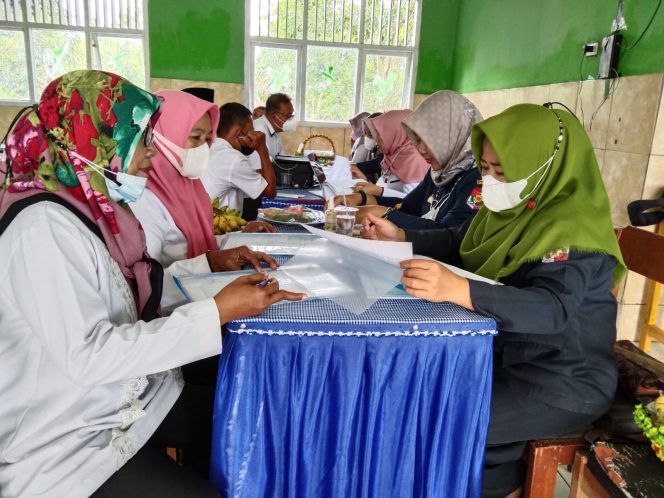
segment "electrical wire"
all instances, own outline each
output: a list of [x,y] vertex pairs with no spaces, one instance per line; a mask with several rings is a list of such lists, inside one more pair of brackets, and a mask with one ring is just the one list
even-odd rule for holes
[[620,46],[620,48],[626,51],[630,50],[636,46],[641,40],[652,24],[662,4],[662,0],[659,0],[657,5],[650,19],[645,28],[641,34],[633,44],[627,47]]

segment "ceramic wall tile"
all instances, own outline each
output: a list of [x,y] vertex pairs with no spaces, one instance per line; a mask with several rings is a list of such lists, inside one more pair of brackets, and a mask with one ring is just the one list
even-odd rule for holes
[[153,91],[161,89],[180,89],[192,87],[212,88],[215,92],[215,104],[219,106],[229,102],[244,102],[243,91],[243,85],[239,84],[219,82],[201,81],[173,79],[169,79],[153,78],[151,82],[151,87]]
[[611,89],[611,80],[586,80],[579,83],[580,87],[579,96],[577,100],[576,114],[583,123],[595,148],[606,149],[607,135],[612,98]]
[[352,129],[350,128],[344,128],[343,147],[343,151],[340,153],[345,157],[349,157],[350,155],[352,146],[351,145],[351,139]]
[[283,145],[284,152],[287,154],[292,155],[296,152],[298,147],[307,137],[311,135],[311,128],[307,126],[298,126],[295,131],[281,133],[280,135]]
[[485,119],[501,112],[507,107],[506,102],[506,90],[495,90],[493,91],[477,92],[465,94],[465,95],[470,101],[474,103]]
[[173,80],[165,78],[151,78],[150,87],[150,91],[154,92],[159,90],[170,89],[172,88],[172,82]]
[[602,171],[604,163],[604,161],[605,151],[601,149],[594,149],[595,154],[600,171]]
[[419,106],[419,104],[429,96],[430,95],[424,94],[415,94],[414,99],[413,105],[413,109],[414,109]]
[[657,119],[654,133],[653,142],[651,153],[658,155],[664,155],[664,90],[660,96],[658,108]]
[[558,83],[549,85],[549,101],[554,102],[560,102],[566,106],[574,113],[576,113],[577,100],[578,96],[579,84],[578,82],[567,82],[565,83]]
[[624,291],[622,297],[622,302],[627,305],[640,304],[645,304],[646,281],[645,277],[629,270],[624,286]]
[[629,224],[626,207],[629,202],[641,198],[648,160],[648,155],[634,154],[607,150],[605,153],[602,174],[611,205],[612,217],[614,225],[621,227]]
[[640,324],[643,318],[645,306],[641,305],[629,305],[625,304],[620,307],[617,324],[617,340],[629,340],[634,341],[638,340]]
[[614,88],[609,120],[606,149],[642,154],[649,154],[652,147],[653,135],[662,85],[662,73],[648,75],[619,78]]
[[[344,154],[347,146],[350,142],[346,143],[345,130],[351,128],[341,127],[311,127],[311,135],[324,135],[332,140],[337,154]],[[307,145],[307,149],[318,150],[331,150],[328,140],[317,138],[309,141]]]
[[664,191],[664,156],[656,155],[650,155],[642,197],[644,199],[654,199],[663,195]]
[[9,126],[13,120],[16,115],[24,106],[1,105],[0,108],[0,139],[2,139],[7,131]]
[[550,85],[540,85],[538,86],[534,86],[515,88],[506,90],[506,107],[510,107],[518,104],[529,103],[541,105],[550,101]]

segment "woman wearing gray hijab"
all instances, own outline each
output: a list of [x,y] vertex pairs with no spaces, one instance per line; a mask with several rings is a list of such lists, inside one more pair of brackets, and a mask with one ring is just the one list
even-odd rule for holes
[[[401,123],[418,152],[431,166],[429,173],[415,189],[402,199],[358,193],[346,197],[346,204],[354,206],[364,206],[358,213],[358,219],[363,219],[368,213],[385,217],[401,228],[416,229],[431,229],[457,226],[473,216],[481,208],[481,177],[473,159],[470,146],[470,134],[473,125],[482,120],[481,114],[471,102],[460,94],[450,91],[440,91],[429,96]],[[335,204],[343,203],[343,197],[335,198]]]

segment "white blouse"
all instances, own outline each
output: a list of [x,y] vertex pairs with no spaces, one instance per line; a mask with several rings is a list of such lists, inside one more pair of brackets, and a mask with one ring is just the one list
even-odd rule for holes
[[110,256],[103,242],[66,208],[52,203],[39,203],[22,210],[0,238],[0,420],[0,494],[4,497],[49,496],[85,497],[90,495],[145,444],[174,404],[182,388],[178,366],[217,354],[221,349],[220,325],[216,306],[212,298],[179,307],[168,317],[146,322],[138,321],[132,293],[118,266]]
[[394,197],[403,198],[416,187],[418,186],[420,182],[410,183],[404,183],[393,174],[389,174],[386,182],[383,174],[376,183],[377,186],[383,187],[383,192],[382,196],[387,197]]

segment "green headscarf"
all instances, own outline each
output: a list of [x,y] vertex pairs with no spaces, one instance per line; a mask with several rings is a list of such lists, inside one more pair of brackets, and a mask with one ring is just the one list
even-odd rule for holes
[[[468,230],[462,243],[460,252],[465,268],[480,275],[497,280],[511,274],[525,263],[537,261],[558,249],[567,248],[581,252],[609,254],[615,257],[618,263],[614,272],[614,281],[618,282],[626,271],[612,225],[608,198],[592,146],[586,133],[576,118],[564,111],[554,110],[531,104],[521,104],[473,126],[471,142],[473,153],[479,166],[485,137],[490,142],[501,164],[506,180],[511,182],[527,178],[553,155],[560,132],[559,117],[563,127],[563,138],[548,170],[544,168],[530,178],[522,194],[533,192],[516,207],[500,212],[493,212],[484,207],[477,213]],[[540,184],[535,188],[543,173],[545,175]]]

